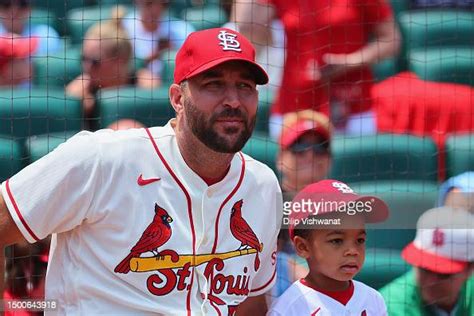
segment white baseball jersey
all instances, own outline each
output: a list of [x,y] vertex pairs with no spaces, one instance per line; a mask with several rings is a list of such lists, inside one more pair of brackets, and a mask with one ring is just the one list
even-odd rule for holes
[[54,232],[46,281],[46,298],[58,300],[58,313],[70,315],[113,314],[223,315],[233,314],[237,305],[248,296],[255,296],[267,292],[275,282],[275,256],[277,235],[281,224],[281,196],[278,182],[273,172],[266,166],[241,153],[235,154],[227,175],[218,183],[209,186],[187,166],[180,153],[172,126],[169,122],[165,127],[122,131],[102,130],[94,133],[81,132],[49,154],[3,183],[1,191],[11,215],[25,238],[30,242],[35,242]]
[[360,282],[353,280],[354,290],[352,296],[349,300],[346,305],[341,304],[340,302],[304,284],[299,279],[289,287],[277,300],[267,315],[276,316],[282,315],[289,316],[293,315],[298,316],[325,316],[329,315],[334,316],[382,316],[387,315],[387,311],[385,303],[381,294],[374,289]]

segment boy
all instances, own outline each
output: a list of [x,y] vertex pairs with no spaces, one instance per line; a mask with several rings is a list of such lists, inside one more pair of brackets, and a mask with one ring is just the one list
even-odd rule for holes
[[275,303],[268,315],[387,315],[385,303],[381,295],[375,290],[360,282],[352,280],[362,267],[365,257],[365,223],[374,223],[384,221],[388,216],[388,207],[383,201],[375,197],[357,195],[350,187],[343,183],[335,180],[324,180],[305,187],[293,200],[290,215],[289,234],[295,246],[297,254],[306,259],[310,270],[307,276],[295,282]]

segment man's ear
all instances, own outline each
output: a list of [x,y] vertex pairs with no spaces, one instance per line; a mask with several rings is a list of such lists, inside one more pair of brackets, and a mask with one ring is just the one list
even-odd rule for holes
[[175,111],[177,115],[184,111],[184,100],[183,96],[184,92],[182,86],[174,83],[170,86],[169,90],[169,94],[170,102]]
[[310,257],[310,242],[304,238],[299,236],[295,236],[293,239],[293,241],[296,253],[301,257],[306,259]]

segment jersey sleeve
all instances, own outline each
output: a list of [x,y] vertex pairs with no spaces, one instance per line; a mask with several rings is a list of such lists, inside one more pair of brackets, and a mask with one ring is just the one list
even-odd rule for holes
[[100,185],[100,169],[98,143],[94,141],[93,133],[81,132],[38,161],[28,166],[2,184],[1,192],[11,216],[26,240],[32,243],[42,239],[53,233],[61,233],[72,229],[90,217],[89,211],[95,193]]
[[257,296],[265,293],[272,288],[276,281],[276,265],[277,237],[281,226],[282,212],[282,194],[275,175],[268,168],[268,172],[272,174],[272,183],[266,187],[270,190],[264,195],[268,197],[267,203],[268,207],[267,212],[269,218],[265,221],[265,225],[268,225],[268,238],[266,241],[268,246],[265,245],[260,257],[261,265],[252,282],[252,287],[248,296]]

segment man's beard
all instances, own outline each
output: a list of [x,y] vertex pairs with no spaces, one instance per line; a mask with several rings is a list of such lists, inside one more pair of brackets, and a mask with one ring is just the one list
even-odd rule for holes
[[[212,114],[209,118],[194,105],[189,99],[185,98],[184,103],[184,109],[187,123],[193,134],[203,143],[209,148],[217,152],[224,153],[235,153],[241,150],[251,136],[256,122],[256,115],[249,123],[247,114],[238,109],[232,108],[227,108],[221,112]],[[221,136],[214,128],[214,123],[220,118],[236,118],[240,119],[244,122],[243,129],[233,143],[225,137]],[[224,129],[224,133],[230,135],[237,133],[241,129],[239,128],[229,127]]]

